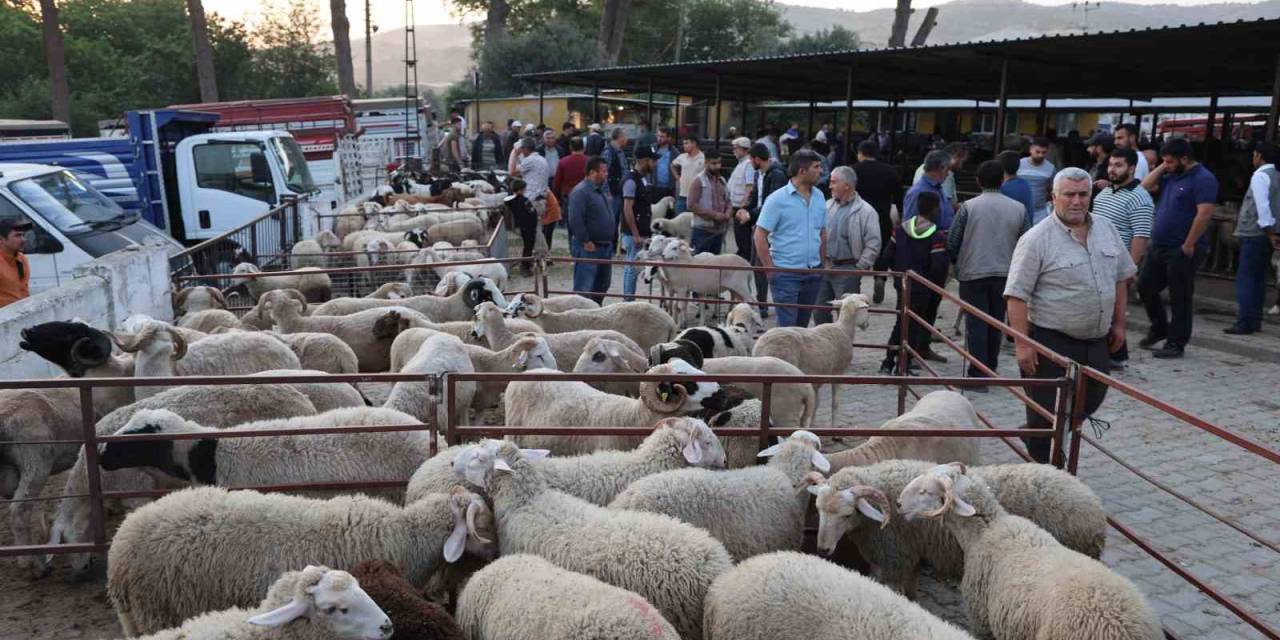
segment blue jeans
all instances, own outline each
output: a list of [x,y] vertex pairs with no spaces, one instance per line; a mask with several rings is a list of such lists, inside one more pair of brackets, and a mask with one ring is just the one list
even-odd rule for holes
[[714,254],[720,254],[723,244],[724,234],[715,234],[705,229],[693,228],[691,236],[691,247],[694,254],[699,253],[706,252]]
[[687,209],[687,200],[685,196],[677,196],[675,202],[675,214],[679,214],[685,212]]
[[1236,294],[1238,307],[1236,325],[1238,329],[1257,331],[1261,329],[1269,260],[1272,252],[1271,244],[1268,237],[1267,236],[1240,237],[1239,264],[1236,281]]
[[[814,305],[816,300],[822,279],[820,275],[793,273],[776,273],[772,280],[773,299],[775,303]],[[807,327],[810,321],[812,310],[786,307],[776,307],[778,327],[792,326]]]
[[[573,291],[585,294],[589,293],[602,294],[608,291],[611,281],[611,265],[603,264],[575,263],[573,274]],[[595,251],[587,251],[578,238],[573,238],[570,243],[571,255],[575,258],[611,259],[613,248],[612,244],[602,243],[596,243]],[[588,295],[586,296],[603,305],[603,295]]]
[[[624,267],[623,276],[623,295],[624,301],[632,301],[635,294],[639,272],[641,268],[629,264]],[[622,234],[620,239],[623,248],[626,252],[626,261],[631,262],[636,260],[636,255],[639,251],[639,247],[633,236],[628,234]]]

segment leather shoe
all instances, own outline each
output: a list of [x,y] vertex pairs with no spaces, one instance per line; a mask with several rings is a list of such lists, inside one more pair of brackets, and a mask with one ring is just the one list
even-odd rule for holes
[[1154,350],[1152,354],[1154,358],[1163,359],[1170,359],[1179,358],[1184,355],[1184,351],[1183,347],[1166,343],[1166,344],[1159,349]]
[[1230,335],[1248,335],[1256,332],[1254,331],[1256,330],[1243,328],[1238,326],[1233,326],[1222,330],[1224,333]]
[[879,304],[883,302],[885,295],[885,279],[877,277],[874,281],[873,300],[871,301],[875,304]]
[[1146,337],[1139,341],[1138,345],[1142,348],[1153,349],[1156,344],[1166,339],[1164,336],[1157,336],[1149,333]]
[[931,349],[927,349],[922,355],[923,359],[934,362],[943,363],[949,362],[947,358],[937,353]]

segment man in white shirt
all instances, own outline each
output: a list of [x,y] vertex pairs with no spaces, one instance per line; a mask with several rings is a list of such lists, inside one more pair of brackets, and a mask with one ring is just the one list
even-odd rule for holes
[[532,137],[526,137],[519,139],[517,146],[517,152],[519,156],[513,175],[524,179],[527,185],[524,196],[532,202],[539,218],[545,213],[546,201],[545,195],[549,189],[550,171],[546,159],[535,152],[536,145]]
[[750,193],[755,181],[756,172],[752,164],[747,157],[752,143],[750,139],[745,137],[737,137],[732,142],[732,150],[737,162],[727,182],[730,203],[735,210],[747,207],[750,200]]
[[672,170],[678,182],[678,186],[676,202],[676,214],[682,213],[687,210],[687,197],[694,180],[704,171],[705,157],[699,146],[696,136],[688,135],[683,142],[684,152],[675,159],[672,164]]
[[1120,149],[1131,149],[1136,152],[1138,160],[1134,178],[1140,181],[1144,179],[1149,172],[1149,163],[1145,155],[1139,148],[1138,126],[1133,123],[1123,123],[1117,126],[1114,137],[1114,147]]
[[1262,319],[1268,269],[1273,247],[1280,246],[1280,239],[1276,232],[1276,215],[1280,213],[1280,175],[1275,166],[1280,159],[1280,147],[1272,143],[1260,143],[1253,152],[1253,163],[1256,168],[1238,215],[1235,235],[1239,241],[1239,266],[1236,280],[1237,318],[1233,326],[1223,330],[1226,334],[1245,335],[1261,330]]

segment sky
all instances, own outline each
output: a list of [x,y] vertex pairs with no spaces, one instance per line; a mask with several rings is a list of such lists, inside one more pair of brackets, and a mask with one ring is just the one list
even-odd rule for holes
[[[445,0],[414,0],[416,24],[455,24],[460,20],[451,14]],[[206,5],[210,11],[231,18],[252,23],[255,15],[263,4],[263,0],[220,0]],[[786,4],[865,11],[896,6],[896,0],[794,0]],[[404,2],[397,0],[371,0],[374,24],[387,29],[404,25]],[[360,0],[347,0],[348,14],[351,23],[352,37],[363,37],[364,25],[364,2]],[[1127,3],[1140,4],[1170,4],[1187,5],[1218,4],[1223,0],[1123,0]],[[920,8],[943,4],[948,0],[913,0],[913,8]],[[328,3],[321,0],[311,0],[321,11],[321,16],[327,23]],[[1070,4],[1071,0],[1029,0],[1035,4],[1050,5]],[[1257,0],[1235,0],[1249,2]]]

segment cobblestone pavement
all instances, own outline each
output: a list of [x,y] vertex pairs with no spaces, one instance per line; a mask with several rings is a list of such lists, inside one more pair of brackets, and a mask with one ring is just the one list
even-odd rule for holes
[[[1112,424],[1098,442],[1130,464],[1274,543],[1280,540],[1280,466],[1168,416],[1113,390],[1095,416]],[[1084,443],[1078,475],[1100,495],[1109,514],[1194,574],[1274,628],[1280,628],[1280,555],[1152,486]],[[1221,334],[1232,318],[1212,315],[1196,317],[1195,335],[1229,340],[1244,347],[1232,353],[1197,347],[1195,339],[1182,360],[1160,361],[1135,346],[1143,330],[1131,330],[1131,364],[1115,377],[1211,422],[1274,448],[1280,447],[1280,367],[1273,363],[1280,352],[1280,321],[1269,326],[1266,333],[1241,339]],[[1147,596],[1167,628],[1183,639],[1262,638],[1266,637],[1200,592],[1114,530],[1109,532],[1103,561],[1134,581]],[[838,425],[875,425],[895,415],[896,395],[892,387],[861,386],[840,388]],[[977,409],[1002,428],[1019,427],[1025,420],[1022,405],[1006,391],[993,389],[988,394],[969,394]],[[964,614],[956,583],[922,582],[922,604],[948,620],[964,625]],[[891,329],[893,316],[873,314],[871,327],[857,338],[858,342],[884,343]],[[983,458],[991,463],[1020,461],[1004,442],[994,439],[982,442]],[[874,374],[884,353],[865,349],[856,351],[850,373]],[[935,346],[950,359],[947,364],[930,363],[943,375],[961,375],[960,359],[943,345]],[[957,308],[945,302],[936,325],[951,336]],[[830,395],[825,388],[819,395],[817,424],[830,424]],[[1003,353],[999,371],[1003,376],[1018,376],[1011,351]],[[567,288],[568,265],[553,267],[552,285]],[[1133,308],[1129,316],[1146,327],[1142,308]],[[890,286],[883,307],[894,308],[894,295]],[[615,275],[613,291],[620,291],[621,278]],[[920,394],[934,389],[918,385]]]

